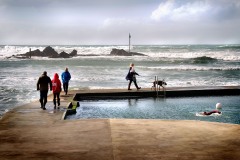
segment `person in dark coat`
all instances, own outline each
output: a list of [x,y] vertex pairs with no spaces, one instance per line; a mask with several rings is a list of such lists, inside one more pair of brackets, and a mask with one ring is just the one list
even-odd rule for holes
[[63,90],[64,88],[65,95],[67,95],[68,91],[69,82],[71,78],[71,74],[69,72],[67,67],[63,73],[62,73],[61,77],[63,85]]
[[42,75],[39,78],[37,82],[37,90],[40,90],[40,97],[39,102],[40,100],[41,108],[44,110],[46,110],[46,106],[45,108],[47,101],[48,90],[50,89],[51,92],[52,88],[52,84],[51,79],[47,76],[47,72],[45,70]]
[[140,87],[138,87],[136,80],[136,75],[140,76],[139,75],[136,71],[135,73],[134,65],[132,62],[130,65],[129,72],[127,80],[129,80],[128,89],[128,90],[132,90],[129,88],[131,87],[131,83],[134,82],[135,86],[137,89],[138,90],[142,88]]

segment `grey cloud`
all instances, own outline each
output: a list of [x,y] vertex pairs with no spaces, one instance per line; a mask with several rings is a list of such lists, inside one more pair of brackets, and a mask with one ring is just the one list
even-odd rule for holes
[[[221,0],[217,1],[209,0],[199,0],[199,2],[205,2],[210,6],[210,10],[201,14],[193,21],[192,17],[175,21],[155,21],[150,18],[150,13],[160,5],[158,4],[168,2],[165,0],[158,1],[152,0],[147,1],[143,0],[112,0],[107,0],[103,1],[97,0],[82,1],[76,0],[23,0],[19,1],[11,0],[0,0],[0,23],[1,27],[0,34],[0,44],[43,44],[47,45],[54,44],[128,44],[128,33],[132,33],[132,40],[133,44],[164,44],[205,43],[240,43],[240,34],[238,31],[240,27],[239,2],[234,0]],[[194,2],[189,0],[175,0],[175,7],[183,6]]]
[[63,6],[68,7],[72,6],[72,7],[76,6],[83,7],[95,7],[93,6],[100,7],[106,7],[113,6],[120,7],[124,7],[129,6],[134,7],[141,5],[156,4],[160,1],[152,0],[128,0],[1,0],[0,2],[0,6],[2,5],[14,7],[45,7],[49,5],[54,6],[54,5],[59,6]]
[[197,19],[195,20],[212,21],[222,21],[226,20],[233,19],[240,16],[240,2],[236,0],[221,0],[217,1],[211,0],[201,0],[195,1],[187,0],[183,1],[171,0],[166,0],[159,4],[158,8],[155,9],[152,13],[152,14],[151,18],[156,20],[163,21],[181,21],[188,20],[188,19],[192,20]]

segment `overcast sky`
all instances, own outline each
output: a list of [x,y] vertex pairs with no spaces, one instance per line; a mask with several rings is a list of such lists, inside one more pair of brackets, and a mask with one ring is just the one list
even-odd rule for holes
[[93,45],[110,44],[123,45],[128,44],[128,35],[131,33],[133,45],[142,44],[236,44],[240,44],[240,0],[0,0],[0,45],[67,45]]

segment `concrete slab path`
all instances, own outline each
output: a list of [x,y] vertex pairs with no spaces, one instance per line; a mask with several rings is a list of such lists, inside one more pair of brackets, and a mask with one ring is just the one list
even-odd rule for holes
[[7,113],[0,121],[0,160],[18,159],[55,160],[61,159],[80,160],[139,160],[143,159],[180,160],[238,160],[240,156],[240,125],[208,122],[196,121],[156,120],[116,119],[95,119],[73,120],[61,120],[64,108],[71,99],[76,91],[72,91],[69,96],[61,96],[61,110],[54,110],[50,96],[46,111],[40,110],[39,102],[33,102],[16,108]]

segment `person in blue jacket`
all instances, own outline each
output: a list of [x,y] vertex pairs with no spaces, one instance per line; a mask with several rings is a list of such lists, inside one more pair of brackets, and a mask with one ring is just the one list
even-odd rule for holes
[[64,90],[66,96],[68,91],[69,80],[71,79],[71,75],[68,70],[68,69],[67,67],[63,73],[62,73],[61,77],[63,85],[63,88]]

